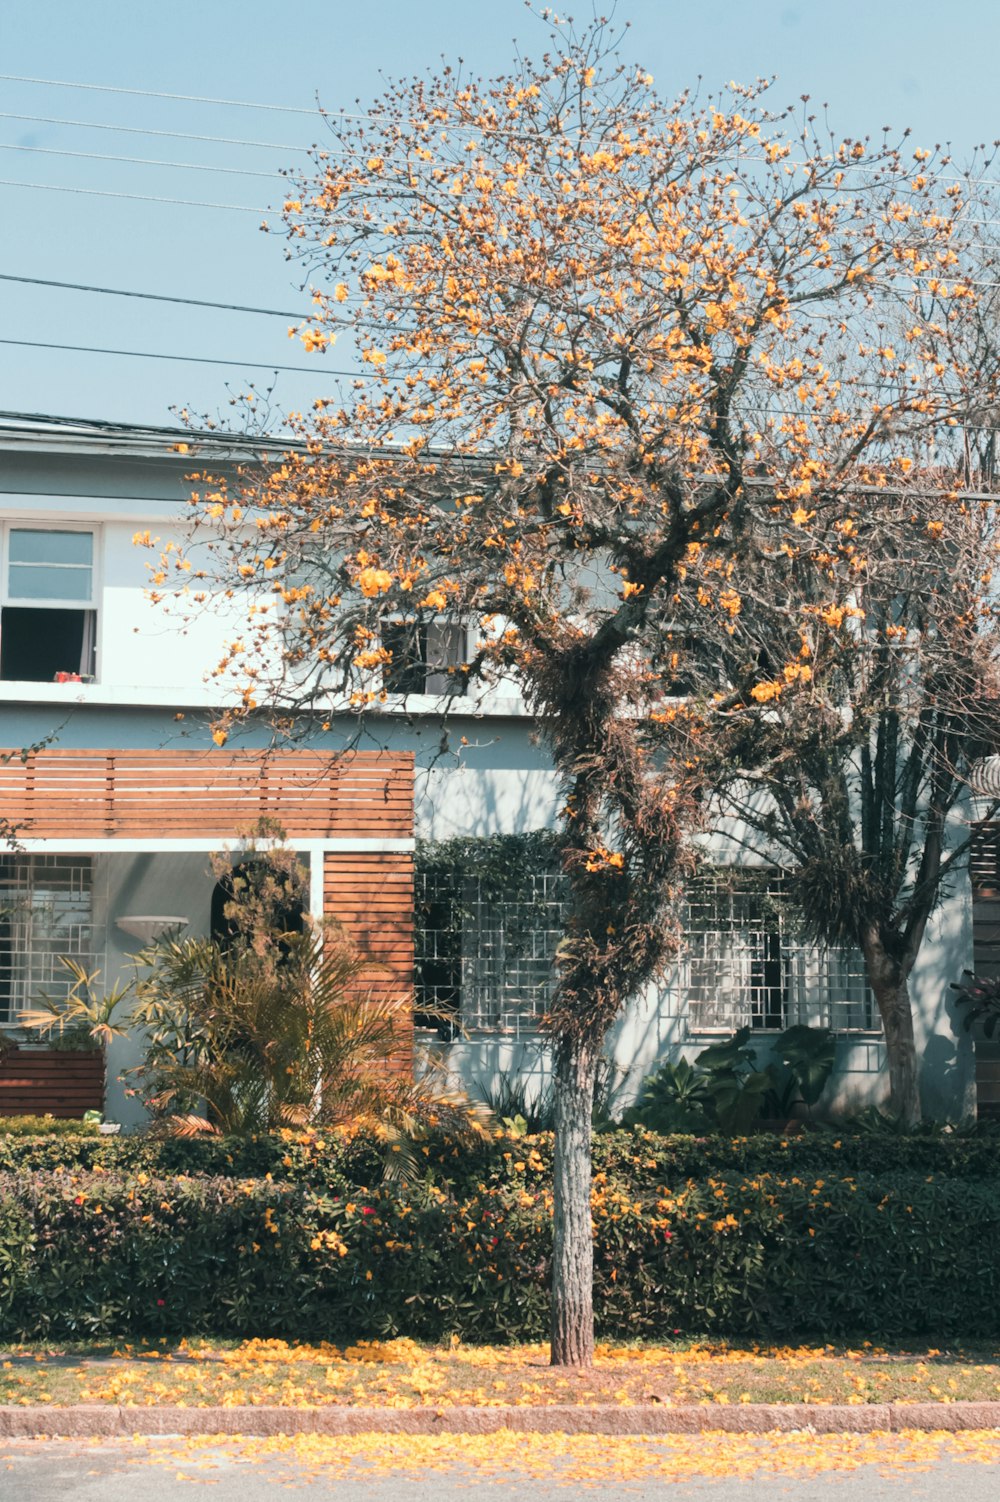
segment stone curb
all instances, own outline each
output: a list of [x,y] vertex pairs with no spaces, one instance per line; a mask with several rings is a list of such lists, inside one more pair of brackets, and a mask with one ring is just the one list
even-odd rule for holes
[[0,1438],[221,1434],[255,1436],[298,1434],[352,1435],[365,1434],[486,1434],[506,1430],[527,1433],[619,1435],[665,1435],[720,1431],[752,1434],[808,1430],[817,1433],[897,1432],[904,1430],[1000,1430],[1000,1402],[957,1402],[948,1404],[932,1403],[852,1405],[817,1405],[579,1406],[574,1405],[423,1408],[333,1407],[294,1408],[274,1406],[214,1407],[78,1405],[66,1407],[42,1405],[0,1407]]

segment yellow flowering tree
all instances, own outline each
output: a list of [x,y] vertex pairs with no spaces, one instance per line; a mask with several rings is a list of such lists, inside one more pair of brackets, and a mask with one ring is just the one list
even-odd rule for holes
[[[455,695],[478,681],[515,678],[565,786],[558,832],[571,899],[550,1020],[557,1106],[552,1321],[553,1361],[589,1364],[593,1347],[589,1124],[597,1060],[605,1030],[677,949],[671,912],[697,822],[713,714],[676,700],[670,626],[696,576],[705,611],[739,613],[729,571],[758,496],[771,525],[791,538],[819,499],[896,465],[940,407],[930,370],[940,361],[939,336],[914,318],[898,351],[876,336],[873,309],[889,285],[904,302],[916,279],[953,276],[952,226],[962,199],[938,196],[923,154],[824,134],[809,113],[769,112],[758,88],[729,87],[718,99],[660,99],[646,70],[621,62],[606,23],[557,33],[549,53],[486,83],[454,69],[399,84],[365,117],[330,117],[330,138],[285,202],[287,252],[313,276],[314,315],[299,332],[307,349],[352,348],[366,376],[295,420],[298,444],[244,485],[206,484],[196,503],[202,527],[215,534],[216,582],[248,599],[247,629],[218,671],[236,677],[245,711],[274,705],[286,718],[377,710],[398,678],[400,626],[414,633],[442,617],[469,625],[474,646],[450,679]],[[191,596],[209,591],[213,568],[166,557],[158,583],[179,577]]]

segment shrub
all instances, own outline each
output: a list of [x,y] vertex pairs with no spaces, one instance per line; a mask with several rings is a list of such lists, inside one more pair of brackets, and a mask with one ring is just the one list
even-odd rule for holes
[[626,1122],[663,1132],[703,1131],[744,1132],[759,1118],[789,1117],[799,1102],[809,1108],[817,1103],[833,1071],[836,1043],[834,1033],[825,1027],[790,1026],[769,1045],[774,1057],[758,1069],[758,1047],[751,1044],[752,1030],[748,1025],[699,1053],[694,1062],[666,1063],[645,1079],[637,1104],[626,1114]]
[[[196,1334],[349,1340],[400,1335],[435,1341],[454,1333],[469,1341],[538,1339],[546,1332],[551,1244],[551,1198],[546,1145],[523,1139],[506,1147],[492,1178],[460,1193],[431,1182],[333,1193],[302,1182],[111,1172],[0,1175],[0,1334],[6,1338],[170,1338]],[[871,1339],[996,1337],[1000,1329],[1000,1179],[954,1180],[919,1173],[729,1173],[663,1184],[649,1165],[642,1174],[599,1170],[594,1185],[596,1306],[601,1337],[661,1339],[674,1333],[764,1337],[864,1335]],[[968,1246],[977,1247],[970,1274]]]
[[98,1122],[74,1118],[59,1118],[46,1114],[0,1117],[0,1139],[6,1136],[24,1138],[53,1137],[81,1137],[92,1138],[98,1135]]
[[[744,1137],[660,1135],[637,1128],[597,1133],[593,1139],[594,1171],[624,1177],[642,1194],[691,1179],[765,1173],[786,1177],[810,1173],[831,1178],[856,1173],[912,1173],[966,1180],[993,1178],[1000,1173],[995,1135],[899,1135],[820,1131],[782,1137],[769,1133]],[[374,1130],[337,1128],[234,1138],[163,1138],[142,1134],[116,1136],[47,1133],[42,1137],[0,1135],[0,1171],[102,1170],[158,1176],[197,1175],[230,1178],[273,1178],[338,1193],[377,1182],[385,1163],[385,1141]],[[552,1134],[488,1137],[459,1142],[445,1132],[431,1130],[413,1148],[425,1178],[460,1195],[475,1193],[478,1185],[509,1180],[511,1160],[532,1151],[551,1172]]]

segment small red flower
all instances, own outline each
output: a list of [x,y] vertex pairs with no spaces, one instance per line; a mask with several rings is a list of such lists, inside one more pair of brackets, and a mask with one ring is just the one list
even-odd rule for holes
[[81,1205],[85,1203],[85,1196],[81,1194],[75,1197],[73,1203],[76,1205]]
[[158,1298],[156,1302],[157,1306],[161,1307],[165,1305],[165,1300],[162,1298]]
[[364,1206],[362,1209],[362,1216],[370,1216],[376,1213],[373,1207]]

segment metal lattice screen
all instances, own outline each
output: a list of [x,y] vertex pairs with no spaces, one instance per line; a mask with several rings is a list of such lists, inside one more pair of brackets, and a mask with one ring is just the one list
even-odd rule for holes
[[[811,944],[802,938],[784,899],[780,872],[744,869],[714,871],[695,880],[688,889],[683,950],[669,982],[671,1013],[687,1015],[693,1030],[782,1029],[796,1023],[828,1026],[839,1032],[877,1029],[877,1016],[859,952]],[[416,935],[417,1020],[448,1034],[481,1032],[514,1034],[535,1031],[549,1004],[554,979],[553,960],[567,909],[559,873],[540,871],[524,877],[517,890],[500,891],[468,873],[438,867],[416,873]]]
[[556,872],[531,872],[516,890],[497,890],[492,884],[468,873],[437,868],[417,873],[415,952],[417,987],[417,1019],[444,1031],[520,1033],[535,1031],[548,1006],[553,984],[553,959],[567,908],[561,895],[562,879]]
[[10,855],[0,858],[0,1024],[16,1024],[18,1014],[43,991],[53,997],[67,994],[73,980],[60,962],[60,956],[71,956],[89,971],[95,967],[92,899],[93,877],[92,859],[87,856]]
[[874,1002],[866,981],[862,956],[856,950],[818,945],[804,940],[784,898],[784,882],[779,872],[743,869],[736,871],[717,870],[691,884],[688,891],[684,949],[678,967],[677,983],[694,1029],[732,1029],[748,1025],[755,1028],[780,1029],[797,1024],[829,1027],[836,1031],[870,1030],[878,1026]]

